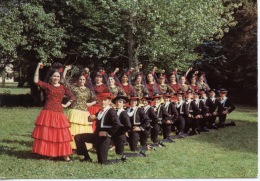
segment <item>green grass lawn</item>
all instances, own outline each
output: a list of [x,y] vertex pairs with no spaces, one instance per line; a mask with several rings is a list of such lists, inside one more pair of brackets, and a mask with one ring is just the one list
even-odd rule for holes
[[[258,136],[257,108],[253,107],[237,106],[237,109],[229,115],[228,121],[234,120],[238,126],[233,127],[229,127],[208,133],[204,133],[183,139],[179,139],[174,143],[164,143],[168,146],[163,148],[158,148],[154,151],[147,152],[148,157],[138,158],[129,158],[126,163],[120,163],[112,165],[99,165],[95,154],[91,153],[94,163],[82,163],[79,161],[80,157],[76,155],[71,156],[75,160],[69,163],[61,161],[52,161],[40,158],[39,156],[31,153],[33,139],[30,137],[34,127],[34,122],[41,108],[1,108],[0,113],[1,117],[0,122],[1,131],[0,132],[0,179],[12,179],[16,178],[21,179],[55,179],[59,178],[64,179],[72,178],[76,179],[103,178],[198,178],[256,178],[258,173]],[[120,158],[114,154],[114,151],[109,151],[109,159]],[[129,149],[127,145],[127,153]]]
[[25,87],[22,88],[18,87],[17,86],[18,83],[17,82],[9,83],[7,82],[4,88],[3,89],[0,85],[0,94],[6,93],[11,94],[25,94],[30,93],[30,89]]

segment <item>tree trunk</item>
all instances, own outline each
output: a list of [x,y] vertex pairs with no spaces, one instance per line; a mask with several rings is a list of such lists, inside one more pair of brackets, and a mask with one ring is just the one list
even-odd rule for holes
[[134,28],[136,24],[135,20],[136,14],[135,12],[130,14],[130,23],[128,27],[128,33],[127,31],[128,37],[128,57],[129,67],[132,67],[136,69],[138,66],[138,61],[135,55],[134,56],[135,40],[134,42],[133,28]]
[[5,83],[6,73],[3,69],[2,74],[2,88],[6,87],[5,86]]

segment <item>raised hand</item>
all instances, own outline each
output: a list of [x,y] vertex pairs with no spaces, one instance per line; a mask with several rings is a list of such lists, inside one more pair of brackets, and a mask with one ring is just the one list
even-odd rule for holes
[[66,70],[70,70],[72,67],[72,65],[66,65],[65,68]]

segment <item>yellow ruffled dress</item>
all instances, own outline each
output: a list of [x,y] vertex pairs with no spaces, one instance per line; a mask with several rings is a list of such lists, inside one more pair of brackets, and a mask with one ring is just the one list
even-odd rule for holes
[[[92,96],[91,92],[88,88],[84,87],[71,86],[71,90],[75,97],[76,97],[76,101],[74,101],[68,113],[68,118],[70,122],[71,125],[70,130],[73,140],[71,144],[72,149],[76,149],[74,138],[75,135],[85,133],[93,133],[92,125],[93,123],[88,120],[90,114],[87,110],[87,101],[92,98]],[[92,149],[92,144],[86,144],[88,149]]]

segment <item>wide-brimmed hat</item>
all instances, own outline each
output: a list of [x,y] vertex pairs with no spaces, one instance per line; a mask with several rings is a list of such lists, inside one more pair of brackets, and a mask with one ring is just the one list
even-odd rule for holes
[[129,100],[128,97],[127,97],[123,95],[117,95],[116,97],[112,99],[112,103],[114,103],[115,105],[116,101],[117,101],[121,99],[123,99],[126,103],[130,101]]
[[142,98],[142,100],[152,100],[153,98],[149,96],[151,95],[147,94],[144,94]]
[[186,94],[191,93],[193,93],[193,90],[189,89],[186,91]]
[[178,95],[179,94],[183,95],[185,93],[181,90],[179,90],[175,93],[174,94],[174,95]]
[[98,95],[101,99],[112,99],[112,94],[109,92],[103,92]]
[[163,94],[163,97],[166,97],[171,98],[173,96],[168,92],[167,92]]
[[206,90],[202,89],[199,90],[200,94],[206,94]]
[[216,90],[215,89],[211,89],[207,91],[209,92],[208,93],[212,92],[216,92]]
[[228,91],[224,88],[220,88],[222,89],[218,90],[219,93],[227,93]]
[[157,98],[161,98],[163,96],[158,93],[156,93],[153,95],[153,99]]
[[130,95],[130,100],[139,100],[139,98],[137,94],[134,94]]
[[194,94],[199,95],[200,95],[200,91],[196,89],[194,92]]

